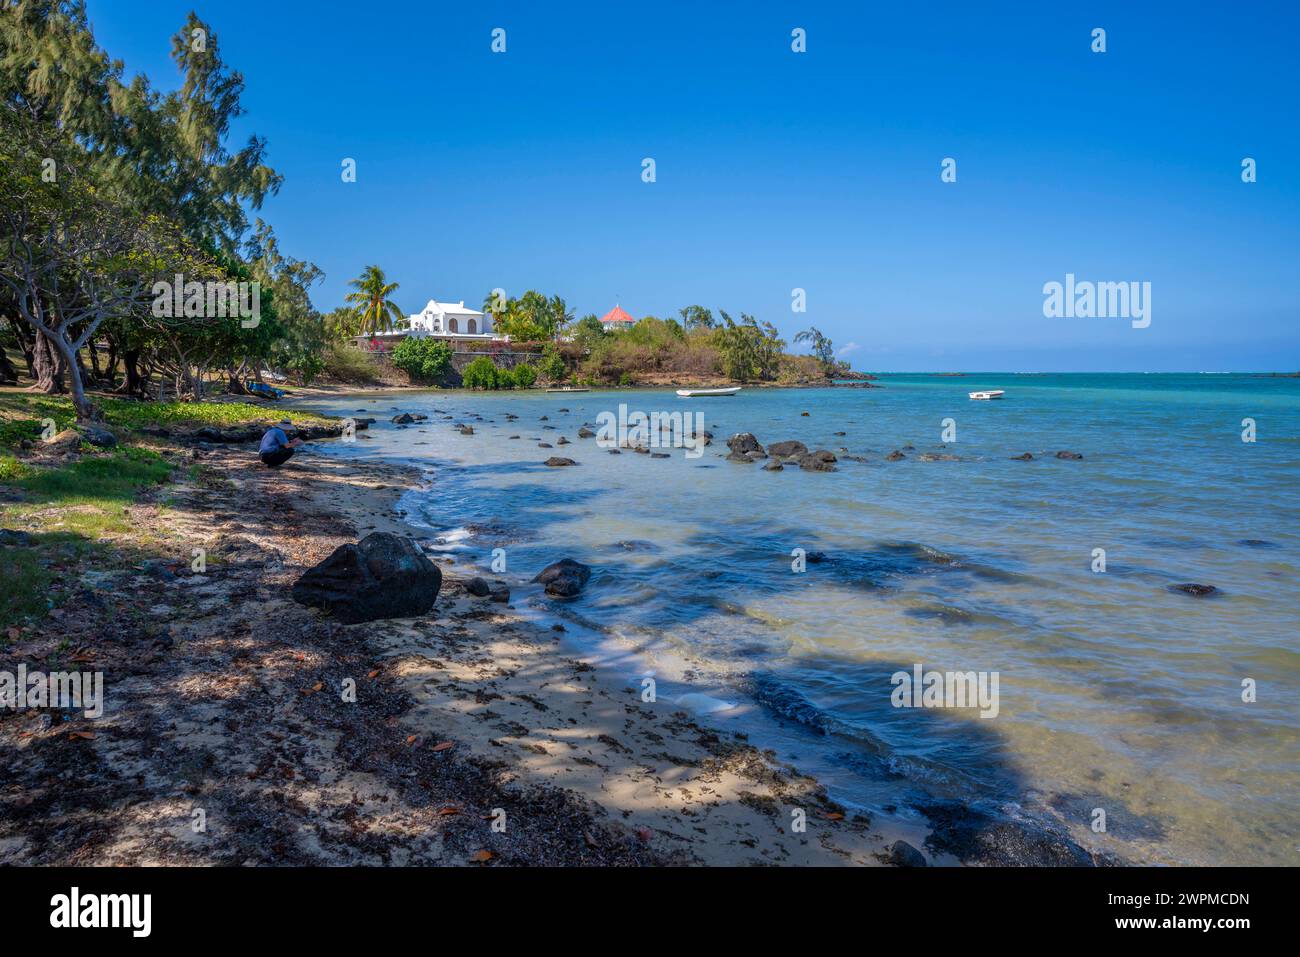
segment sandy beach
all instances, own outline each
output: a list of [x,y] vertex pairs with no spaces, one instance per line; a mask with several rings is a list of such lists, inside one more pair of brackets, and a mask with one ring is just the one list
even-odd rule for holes
[[[565,651],[562,633],[522,618],[509,606],[469,596],[455,565],[440,557],[444,582],[434,610],[426,617],[344,625],[290,600],[291,583],[339,545],[378,530],[420,537],[399,520],[396,501],[421,478],[407,466],[304,455],[275,471],[260,467],[249,447],[170,448],[177,466],[198,464],[192,475],[129,506],[134,533],[114,544],[120,563],[84,576],[54,622],[25,631],[4,650],[9,662],[57,662],[105,673],[104,717],[25,711],[0,716],[5,783],[0,792],[0,861],[22,864],[821,864],[884,864],[893,839],[829,800],[816,782],[772,761],[735,734],[720,735],[666,702],[652,703]],[[204,548],[207,569],[194,573],[189,556]]]

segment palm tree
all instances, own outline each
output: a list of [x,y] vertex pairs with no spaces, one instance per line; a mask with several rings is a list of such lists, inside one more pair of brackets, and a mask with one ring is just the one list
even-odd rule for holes
[[811,327],[807,330],[798,332],[794,337],[794,343],[810,342],[812,351],[826,369],[830,369],[834,360],[833,346],[831,340],[826,337],[815,327]]
[[551,324],[551,332],[552,338],[561,334],[564,330],[574,319],[575,315],[560,296],[555,295],[550,298],[548,311]]
[[369,265],[361,276],[350,281],[350,285],[358,291],[347,294],[345,301],[355,304],[360,312],[360,334],[374,333],[391,328],[404,318],[402,311],[388,296],[400,287],[397,282],[387,283],[385,273],[378,265]]

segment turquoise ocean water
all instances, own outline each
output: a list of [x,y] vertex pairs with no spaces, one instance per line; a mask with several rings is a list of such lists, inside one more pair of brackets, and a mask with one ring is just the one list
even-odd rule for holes
[[[633,682],[650,672],[724,726],[743,729],[814,772],[844,801],[905,820],[927,800],[957,798],[1000,815],[1052,818],[1085,844],[1143,863],[1294,864],[1300,856],[1300,698],[1300,593],[1300,379],[1226,375],[968,375],[957,377],[889,375],[880,389],[746,390],[731,399],[680,399],[669,390],[569,394],[429,392],[317,400],[308,405],[345,416],[363,408],[379,419],[362,442],[321,446],[321,453],[405,459],[429,468],[430,486],[404,504],[461,561],[488,565],[492,548],[504,548],[518,606],[569,622],[571,641],[603,654]],[[611,454],[575,432],[624,402],[630,410],[700,412],[717,439],[702,457]],[[893,708],[890,675],[918,664],[928,670],[997,672],[1000,712],[987,720],[971,709]],[[772,472],[724,461],[726,436],[748,430],[764,443],[793,438],[842,456],[836,473]],[[525,584],[536,570],[566,555],[596,569],[584,596],[559,606]],[[388,422],[394,408],[430,414],[429,422],[401,430]],[[1214,585],[1219,593],[1199,599],[1169,589],[1187,581]],[[825,555],[796,573],[790,553],[799,548]],[[577,469],[548,469],[540,463],[555,453],[579,460]],[[1006,389],[1002,402],[971,402],[968,391]],[[1255,421],[1256,442],[1242,442],[1243,419]],[[1106,811],[1106,832],[1091,830],[1097,807]],[[942,443],[945,419],[954,422],[957,441]],[[1096,548],[1105,550],[1105,572],[1094,571]],[[472,438],[452,430],[461,421],[476,427]],[[1058,460],[1057,450],[1079,451],[1082,460]],[[540,450],[563,434],[573,444]],[[926,452],[958,457],[922,462]]]

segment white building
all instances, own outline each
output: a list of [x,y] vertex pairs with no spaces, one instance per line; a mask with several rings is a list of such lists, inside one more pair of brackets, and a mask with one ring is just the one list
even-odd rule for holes
[[494,338],[491,314],[487,314],[466,307],[463,300],[457,303],[442,303],[431,299],[422,312],[407,317],[410,335],[421,338],[420,333],[437,337],[458,338],[475,337],[489,340]]
[[389,352],[399,342],[406,338],[434,338],[447,341],[454,349],[467,347],[474,343],[489,343],[495,341],[508,341],[508,336],[496,336],[491,315],[466,307],[463,300],[456,303],[442,302],[431,299],[421,312],[407,316],[404,327],[383,332],[352,337],[353,344],[364,351],[377,352]]

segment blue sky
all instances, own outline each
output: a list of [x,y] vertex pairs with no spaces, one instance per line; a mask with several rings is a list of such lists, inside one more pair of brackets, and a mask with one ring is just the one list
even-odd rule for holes
[[[178,84],[168,41],[192,7],[215,28],[224,57],[247,81],[237,138],[264,135],[285,186],[262,209],[289,254],[316,262],[327,274],[313,298],[322,310],[339,304],[349,278],[374,261],[401,285],[397,301],[411,312],[433,297],[478,303],[494,287],[562,294],[579,315],[621,305],[634,315],[671,315],[692,302],[771,320],[788,335],[815,324],[865,370],[1212,371],[1300,369],[1300,210],[1297,29],[1300,15],[1292,5],[1116,4],[503,3],[88,0],[100,45],[164,89]],[[1044,318],[1042,286],[1066,276],[1152,283],[1152,325],[1136,330],[1124,319]],[[1094,27],[1107,29],[1107,53],[1089,50]],[[957,183],[939,181],[944,157],[957,160]],[[1241,161],[1258,162],[1258,183],[1241,183]],[[807,30],[807,53],[790,51],[793,28]],[[343,158],[357,160],[357,183],[341,182]],[[495,27],[506,29],[506,54],[489,50]],[[790,310],[795,287],[806,289],[807,313]],[[657,182],[640,180],[645,156],[656,161]]]

